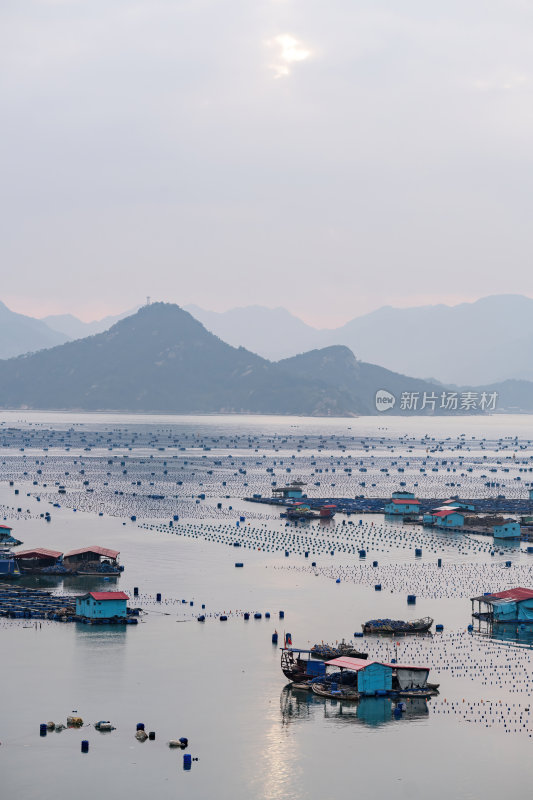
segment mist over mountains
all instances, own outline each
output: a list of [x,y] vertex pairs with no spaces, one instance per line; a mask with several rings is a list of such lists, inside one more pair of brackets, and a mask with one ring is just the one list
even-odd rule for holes
[[275,364],[241,347],[234,348],[209,332],[187,312],[174,304],[155,303],[114,324],[108,331],[32,354],[0,362],[0,407],[21,408],[141,411],[184,413],[257,413],[344,416],[375,413],[374,392],[393,379],[404,389],[433,390],[436,386],[389,373],[381,368],[359,363],[347,347],[336,346],[314,351]]
[[[209,413],[223,411],[261,413],[326,414],[375,414],[375,392],[383,388],[399,397],[402,392],[441,392],[446,388],[499,392],[499,408],[523,412],[533,409],[533,300],[519,295],[503,295],[450,307],[442,305],[407,309],[381,308],[334,330],[316,330],[285,310],[254,306],[217,313],[190,306],[190,313],[176,305],[159,303],[87,324],[70,315],[51,316],[41,320],[15,313],[0,303],[0,356],[7,359],[24,352],[25,357],[0,362],[1,393],[0,407],[12,407],[141,410]],[[396,403],[395,414],[402,411]]]
[[380,365],[394,371],[426,379],[430,377],[447,384],[468,385],[486,384],[512,379],[533,380],[533,299],[518,295],[498,295],[455,306],[438,305],[407,308],[383,307],[353,320],[334,330],[318,330],[304,323],[283,309],[267,309],[253,306],[219,313],[205,311],[197,307],[187,307],[208,329],[230,343],[238,343],[267,358],[285,358],[306,350],[337,344],[348,346],[358,359]]
[[[69,410],[103,410],[181,413],[240,413],[342,416],[376,414],[375,393],[382,389],[396,397],[393,414],[445,414],[450,412],[437,399],[448,391],[443,385],[407,376],[357,359],[349,348],[340,344],[316,349],[274,363],[242,347],[233,347],[211,333],[188,312],[174,304],[154,303],[117,322],[107,331],[23,356],[0,361],[0,407]],[[533,410],[533,382],[510,381],[506,384],[495,384],[489,389],[500,394],[502,403],[524,410]],[[403,393],[434,397],[433,406],[404,408],[399,400]],[[488,387],[481,387],[476,393],[488,391]]]

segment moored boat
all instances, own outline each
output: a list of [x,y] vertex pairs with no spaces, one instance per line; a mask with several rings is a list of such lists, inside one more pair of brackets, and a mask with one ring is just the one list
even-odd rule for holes
[[411,634],[428,632],[434,620],[428,616],[417,620],[410,621],[386,619],[378,619],[367,621],[362,625],[363,633],[368,634]]
[[348,656],[363,659],[367,659],[367,654],[360,652],[350,643],[349,644],[343,641],[334,645],[330,645],[326,643],[314,644],[310,651],[313,657],[324,660],[329,660],[343,656]]

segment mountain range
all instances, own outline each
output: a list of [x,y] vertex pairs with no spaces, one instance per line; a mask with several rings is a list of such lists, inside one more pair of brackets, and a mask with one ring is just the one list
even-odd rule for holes
[[[0,362],[0,406],[6,408],[112,410],[187,413],[269,413],[341,416],[372,413],[373,395],[383,381],[392,378],[385,370],[358,362],[348,348],[339,346],[311,352],[277,363],[271,362],[241,347],[236,348],[222,341],[184,310],[173,304],[155,303],[118,322],[105,332],[48,349]],[[421,381],[394,376],[404,389],[430,390],[434,387]]]
[[[402,309],[385,307],[356,318],[336,329],[320,330],[305,323],[283,308],[270,309],[259,306],[237,308],[224,312],[207,311],[197,306],[186,306],[187,310],[211,332],[234,347],[242,346],[266,359],[275,361],[313,350],[336,345],[346,345],[362,362],[378,364],[394,372],[449,385],[488,385],[506,380],[533,381],[533,300],[520,295],[500,295],[454,306],[437,305]],[[131,315],[135,310],[87,323],[70,314],[49,316],[40,320],[11,311],[0,302],[0,358],[8,358],[103,332],[119,321]]]
[[498,295],[454,306],[438,305],[404,308],[383,307],[354,319],[335,329],[319,330],[306,324],[283,309],[268,309],[252,306],[219,313],[188,306],[188,310],[211,331],[231,344],[240,344],[267,358],[277,359],[291,356],[306,350],[340,344],[349,347],[359,359],[376,364],[398,372],[423,378],[432,377],[445,384],[469,385],[486,384],[512,379],[533,380],[533,299],[520,295]]
[[[174,304],[154,303],[119,321],[106,331],[34,353],[0,361],[0,407],[69,410],[110,410],[140,412],[197,413],[240,413],[345,416],[376,413],[376,392],[382,390],[395,396],[397,401],[392,413],[413,413],[401,407],[400,396],[403,392],[438,396],[447,389],[440,384],[407,377],[393,371],[357,360],[349,348],[339,345],[314,350],[274,363],[242,347],[233,347],[211,333],[188,312]],[[489,389],[501,394],[501,403],[516,404],[521,410],[533,410],[533,383],[511,381],[507,384],[496,384]],[[437,404],[421,413],[449,413]]]

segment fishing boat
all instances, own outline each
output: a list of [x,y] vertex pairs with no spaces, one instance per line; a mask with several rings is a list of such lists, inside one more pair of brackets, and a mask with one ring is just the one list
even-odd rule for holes
[[433,619],[429,617],[425,617],[417,620],[409,621],[386,619],[378,619],[367,621],[362,625],[363,633],[368,634],[409,634],[424,633],[428,631],[433,623]]
[[342,656],[348,656],[363,659],[367,659],[367,654],[359,652],[352,644],[343,641],[334,645],[330,645],[326,643],[315,644],[310,650],[312,657],[327,661]]
[[295,648],[282,648],[281,657],[281,668],[283,673],[287,679],[295,683],[306,683],[312,676],[308,671],[308,667],[310,663],[311,650],[302,650]]
[[361,696],[357,690],[352,687],[345,686],[332,682],[325,682],[323,683],[312,683],[311,686],[313,693],[319,696],[339,700],[358,701]]

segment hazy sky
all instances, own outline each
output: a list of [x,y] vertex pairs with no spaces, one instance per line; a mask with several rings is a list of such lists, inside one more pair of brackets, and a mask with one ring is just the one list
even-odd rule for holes
[[87,319],[136,306],[145,296],[220,310],[253,303],[286,307],[317,326],[335,324],[386,303],[405,306],[438,301],[453,302],[499,292],[533,293],[532,247],[533,71],[533,3],[529,0],[403,0],[79,0],[2,0],[0,7],[0,235],[1,299],[15,310],[39,316],[69,311]]

